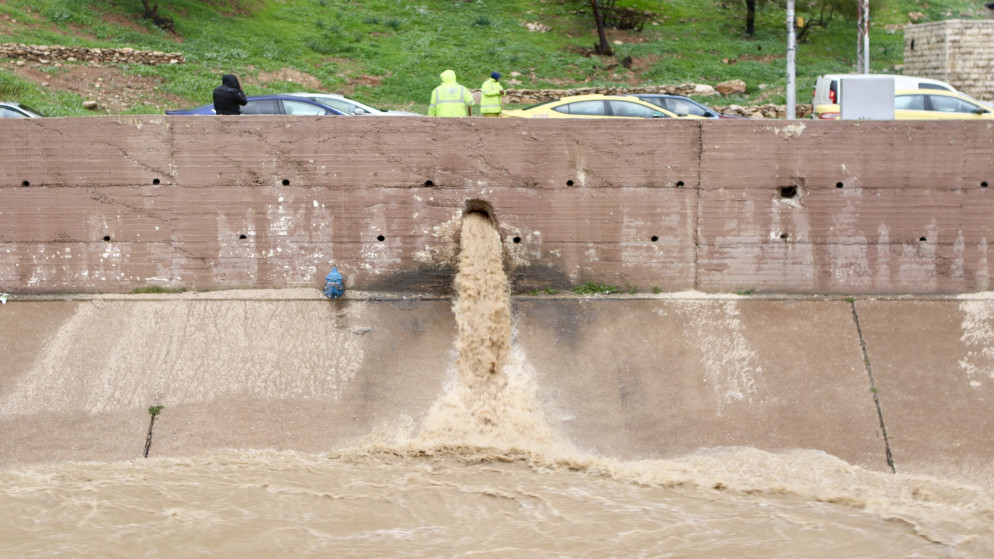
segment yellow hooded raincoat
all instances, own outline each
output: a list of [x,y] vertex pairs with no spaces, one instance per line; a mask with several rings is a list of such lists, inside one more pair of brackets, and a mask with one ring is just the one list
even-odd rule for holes
[[481,85],[481,93],[480,112],[483,114],[499,114],[502,112],[501,97],[503,91],[503,87],[498,81],[491,77]]
[[472,106],[474,102],[473,96],[467,88],[457,83],[455,71],[447,70],[440,74],[442,82],[432,93],[428,112],[428,116],[442,116],[453,117],[468,116],[467,107]]

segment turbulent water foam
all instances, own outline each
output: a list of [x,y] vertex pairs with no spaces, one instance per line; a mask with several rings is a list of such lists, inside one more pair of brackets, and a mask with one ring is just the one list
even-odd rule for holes
[[619,462],[608,459],[550,459],[546,456],[457,446],[452,448],[363,450],[331,455],[231,451],[187,458],[139,460],[121,463],[47,465],[0,473],[0,557],[37,557],[61,554],[76,557],[201,556],[460,557],[700,557],[826,558],[991,557],[994,519],[989,495],[979,490],[933,480],[866,472],[822,453],[804,450],[780,456],[751,449],[718,449],[671,461]]
[[537,388],[530,376],[525,373],[521,356],[512,351],[511,313],[508,282],[502,263],[501,239],[486,214],[473,212],[466,216],[461,233],[459,267],[455,282],[457,297],[453,306],[457,327],[457,356],[455,362],[456,374],[442,398],[434,405],[424,423],[418,438],[418,443],[452,445],[490,446],[535,449],[548,447],[555,439],[542,415],[536,396]]
[[[77,557],[189,556],[486,557],[876,557],[943,557],[988,558],[994,556],[994,497],[988,490],[940,480],[867,471],[819,451],[766,452],[749,448],[709,449],[671,460],[624,461],[579,453],[562,440],[545,420],[526,358],[514,347],[508,281],[501,264],[501,239],[486,215],[471,213],[464,219],[454,305],[458,334],[450,383],[420,426],[400,424],[332,453],[317,455],[288,452],[225,451],[185,458],[157,458],[115,463],[67,463],[21,467],[0,473],[0,557],[67,555]],[[746,382],[726,388],[748,396]]]

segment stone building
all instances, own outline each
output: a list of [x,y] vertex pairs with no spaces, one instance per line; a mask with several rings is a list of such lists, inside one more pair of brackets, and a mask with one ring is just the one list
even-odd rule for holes
[[904,34],[904,74],[943,80],[965,93],[985,101],[994,101],[994,19],[979,20],[950,20],[906,26]]

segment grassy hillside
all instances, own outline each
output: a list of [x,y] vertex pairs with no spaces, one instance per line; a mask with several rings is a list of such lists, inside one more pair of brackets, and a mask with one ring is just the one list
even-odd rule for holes
[[[740,0],[617,0],[615,4],[647,10],[652,14],[641,31],[608,30],[615,56],[592,55],[596,35],[587,0],[156,0],[160,14],[172,19],[175,32],[164,31],[141,17],[141,0],[0,0],[0,42],[132,48],[184,53],[186,64],[154,67],[127,64],[98,70],[81,63],[18,66],[0,58],[0,98],[21,101],[51,116],[91,114],[80,106],[85,98],[98,98],[105,112],[161,114],[163,110],[207,103],[221,73],[237,73],[249,94],[312,90],[341,92],[378,106],[425,112],[428,97],[441,71],[451,67],[467,87],[477,88],[492,70],[502,71],[508,88],[568,88],[582,85],[708,83],[741,78],[749,87],[744,97],[722,101],[743,104],[784,100],[786,36],[783,10],[775,1],[760,8],[753,37],[744,36],[744,3]],[[903,26],[914,12],[919,22],[984,17],[983,3],[973,0],[888,0],[886,8],[874,12],[870,62],[874,71],[893,71],[903,63]],[[825,27],[815,28],[797,53],[798,102],[805,102],[817,74],[855,69],[855,24],[836,17]],[[537,23],[549,28],[545,32],[530,31],[524,23]],[[627,56],[633,57],[630,69],[618,64]]]

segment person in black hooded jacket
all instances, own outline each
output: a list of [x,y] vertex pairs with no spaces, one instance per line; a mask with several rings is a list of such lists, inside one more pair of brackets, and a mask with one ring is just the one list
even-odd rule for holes
[[241,114],[240,107],[247,104],[247,99],[239,84],[238,79],[234,74],[224,74],[222,77],[222,84],[213,90],[213,102],[216,115],[237,115]]

